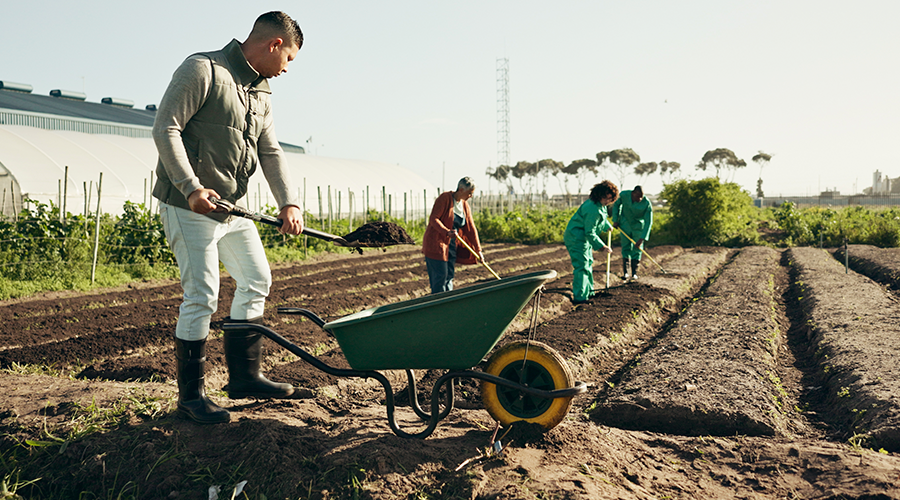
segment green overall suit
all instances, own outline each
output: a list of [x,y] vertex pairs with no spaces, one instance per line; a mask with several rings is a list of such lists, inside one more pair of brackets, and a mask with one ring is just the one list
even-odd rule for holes
[[[636,272],[642,254],[643,242],[648,241],[653,220],[652,204],[645,195],[639,202],[633,202],[631,189],[621,192],[619,197],[613,205],[610,216],[623,233],[620,237],[623,261],[623,266],[627,266],[627,261],[631,260],[632,273]],[[635,242],[643,241],[639,247],[634,245],[625,235],[627,234]],[[628,273],[627,267],[625,273]]]
[[564,235],[564,243],[569,253],[573,268],[573,298],[577,301],[584,301],[589,299],[592,295],[594,284],[592,272],[593,256],[593,250],[601,250],[606,246],[601,239],[600,233],[611,230],[612,226],[608,219],[606,207],[598,204],[589,199],[581,205],[568,222]]

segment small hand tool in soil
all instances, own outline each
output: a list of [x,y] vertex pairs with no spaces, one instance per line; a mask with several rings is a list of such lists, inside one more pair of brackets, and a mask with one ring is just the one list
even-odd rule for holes
[[[334,235],[306,227],[304,227],[301,234],[331,242],[339,246],[353,248],[362,255],[362,247],[371,247],[382,248],[386,246],[401,244],[415,244],[411,237],[407,234],[403,228],[395,224],[387,222],[374,222],[366,224],[344,237]],[[222,211],[229,214],[249,219],[269,225],[279,227],[283,224],[282,220],[271,216],[250,211],[242,207],[235,205],[229,201],[210,198],[210,201],[217,205],[217,211]]]
[[[605,281],[606,289],[609,289],[610,285],[610,269],[611,255],[611,251],[606,251],[606,279]],[[607,243],[606,250],[612,249],[611,242],[612,230],[607,232]]]

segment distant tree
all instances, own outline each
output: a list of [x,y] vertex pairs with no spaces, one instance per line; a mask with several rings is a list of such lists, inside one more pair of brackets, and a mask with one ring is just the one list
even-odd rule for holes
[[566,167],[564,166],[558,170],[552,173],[552,174],[557,180],[559,186],[561,190],[567,197],[571,194],[568,186],[568,182],[570,175],[566,171]]
[[551,175],[556,176],[558,172],[560,172],[565,165],[561,162],[550,159],[544,159],[537,162],[537,175],[541,178],[543,191],[546,191],[546,185]]
[[763,182],[762,177],[762,170],[768,163],[771,159],[772,155],[766,153],[759,149],[758,153],[752,157],[752,161],[758,164],[760,168],[759,177],[757,183],[757,198],[764,198],[764,193],[762,187]]
[[641,178],[648,175],[652,174],[656,172],[658,168],[658,164],[655,162],[648,162],[644,163],[641,163],[635,167],[634,172],[636,174]]
[[695,166],[699,170],[705,171],[709,167],[713,167],[716,171],[716,178],[719,178],[720,169],[730,169],[734,171],[738,168],[746,167],[746,162],[736,156],[734,152],[726,148],[718,148],[706,152],[699,163]]
[[512,182],[510,178],[511,168],[507,165],[499,165],[496,169],[492,169],[489,167],[486,171],[486,175],[498,181],[498,182],[507,186],[507,189],[510,193],[512,190]]
[[659,170],[664,183],[666,183],[666,176],[670,182],[672,179],[679,170],[682,165],[678,162],[673,162],[663,161],[659,163]]
[[570,175],[576,178],[578,187],[578,193],[582,193],[582,188],[588,174],[592,172],[595,176],[598,172],[597,168],[598,163],[591,159],[579,159],[572,162],[561,170],[564,174]]
[[624,149],[619,149],[607,152],[601,152],[596,154],[597,164],[602,166],[608,163],[615,166],[618,176],[619,186],[623,187],[629,168],[633,165],[640,162],[640,156],[629,147]]
[[524,161],[520,161],[512,168],[511,172],[512,176],[518,179],[523,193],[528,193],[533,192],[533,186],[537,176],[537,164],[535,163]]
[[755,245],[760,243],[751,195],[734,183],[723,183],[717,178],[709,177],[698,181],[678,180],[664,186],[659,196],[667,200],[671,217],[666,227],[674,239],[684,246],[714,245],[725,246]]

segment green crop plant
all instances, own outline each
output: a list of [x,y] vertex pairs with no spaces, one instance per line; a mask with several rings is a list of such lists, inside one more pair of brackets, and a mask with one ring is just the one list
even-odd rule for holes
[[39,481],[41,479],[21,480],[19,470],[15,469],[4,476],[0,482],[0,499],[5,500],[10,499],[8,500],[23,498],[16,493],[21,489],[24,488]]
[[775,373],[771,371],[767,371],[766,373],[769,381],[774,387],[777,393],[778,394],[772,396],[775,403],[779,408],[783,408],[783,401],[787,400],[788,394],[783,385],[779,377]]

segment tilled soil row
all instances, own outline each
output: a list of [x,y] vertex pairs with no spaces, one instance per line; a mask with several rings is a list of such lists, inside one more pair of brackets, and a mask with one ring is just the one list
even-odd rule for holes
[[[489,456],[481,454],[492,445],[493,421],[484,410],[453,411],[427,440],[406,440],[393,435],[386,426],[384,401],[377,391],[347,380],[338,397],[320,390],[339,386],[323,379],[308,386],[318,388],[312,398],[300,400],[230,400],[224,405],[233,412],[231,424],[203,427],[173,415],[141,422],[139,418],[109,431],[74,440],[60,449],[33,450],[42,459],[23,471],[23,478],[40,478],[39,491],[66,491],[71,498],[82,491],[119,492],[124,477],[148,499],[205,497],[211,483],[229,490],[238,470],[252,498],[264,492],[271,498],[634,498],[900,498],[898,458],[843,444],[792,437],[689,437],[606,427],[588,419],[583,412],[591,401],[578,400],[564,423],[540,436],[514,426],[502,432],[503,453]],[[620,366],[640,353],[639,364],[653,351],[663,318],[675,316],[695,295],[700,303],[715,281],[697,295],[697,290],[725,260],[722,249],[677,251],[649,250],[668,272],[664,274],[647,261],[639,282],[601,292],[592,305],[572,307],[565,293],[544,293],[537,339],[554,344],[549,332],[593,332],[584,345],[559,339],[559,345],[582,378],[620,383],[617,375],[629,372]],[[4,446],[44,437],[43,431],[56,432],[76,416],[73,405],[109,404],[136,391],[174,398],[173,384],[86,381],[57,377],[4,374],[0,380],[9,396],[0,411]],[[327,272],[314,277],[315,265],[275,270],[277,286],[289,306],[302,299],[313,310],[343,315],[340,308],[330,309],[335,299],[347,294],[349,307],[361,309],[397,297],[425,293],[420,253],[404,251],[406,258],[378,253],[379,265],[402,270],[407,259],[412,276],[374,277],[371,289],[341,293],[353,280],[338,280],[326,300],[309,295],[301,288],[328,281]],[[488,263],[504,277],[514,273],[553,268],[561,277],[546,288],[566,289],[572,274],[564,248],[505,249],[488,249]],[[274,329],[304,336],[292,339],[307,347],[334,340],[306,320],[270,317]],[[490,278],[484,268],[463,266],[457,278],[467,284]],[[320,266],[366,268],[368,255]],[[174,358],[169,348],[144,357],[137,348],[123,358]],[[502,341],[524,334],[518,319]],[[578,365],[587,354],[597,368],[590,374]],[[319,359],[343,360],[339,349],[330,349]],[[400,409],[397,417],[406,422],[416,419],[409,409]],[[282,362],[283,351],[270,349],[269,362]],[[603,282],[603,266],[594,264],[598,284]],[[574,314],[583,320],[562,325],[565,316]],[[306,285],[291,286],[301,276],[307,276]],[[287,360],[282,366],[306,364]],[[520,316],[529,317],[527,306]]]
[[[149,324],[177,318],[177,307],[181,300],[180,286],[172,283],[152,288],[129,288],[112,294],[81,296],[11,303],[0,307],[0,348],[34,344],[96,333],[102,333],[137,325],[145,318]],[[410,259],[409,255],[399,254],[386,259],[378,254],[372,258],[362,257],[356,260],[303,264],[289,269],[274,269],[274,284],[269,306],[273,308],[292,296],[288,294],[279,294],[279,289],[307,287],[317,280],[320,284],[338,282],[342,270],[350,277],[360,274],[368,276],[376,284],[390,283],[396,274],[390,271],[379,274],[372,272],[381,269],[393,269]],[[214,316],[214,321],[224,318],[228,302],[233,294],[233,283],[227,276],[222,279],[220,309]],[[333,286],[324,291],[344,292],[345,288]],[[297,277],[285,284],[284,275],[289,273]],[[323,276],[317,279],[309,277],[317,274]]]
[[858,442],[892,451],[900,451],[900,367],[897,362],[897,352],[900,345],[900,306],[894,297],[871,279],[853,272],[846,272],[844,266],[823,250],[812,248],[793,248],[788,250],[792,265],[792,278],[805,320],[807,337],[817,363],[821,382],[820,399],[829,411],[824,416]]
[[888,286],[893,290],[900,290],[900,248],[880,248],[869,245],[850,245],[848,250],[843,247],[837,249],[834,254],[835,258],[840,262],[849,264],[850,268],[875,280]]
[[566,358],[576,378],[585,381],[598,382],[612,375],[645,346],[647,333],[657,331],[663,323],[678,313],[680,302],[693,296],[712,274],[719,269],[728,251],[721,249],[713,251],[694,249],[677,253],[676,257],[656,259],[665,263],[666,274],[648,272],[638,281],[600,291],[594,297],[591,304],[574,307],[571,311],[539,327],[535,338],[552,346]]
[[[105,307],[86,307],[101,302],[94,296],[89,303],[78,299],[59,302],[56,307],[69,312],[53,315],[66,326],[34,328],[36,334],[56,333],[57,340],[8,348],[0,353],[0,366],[14,363],[64,366],[88,362],[80,377],[119,380],[173,379],[174,371],[173,357],[167,355],[179,299],[164,298],[156,291],[130,290],[114,301],[107,299]],[[650,250],[655,260],[666,264],[668,275],[646,262],[643,282],[613,288],[598,295],[595,312],[568,303],[571,268],[565,248],[558,245],[504,247],[489,245],[487,257],[501,277],[541,269],[556,269],[561,277],[545,286],[565,293],[546,293],[541,305],[540,321],[549,327],[538,336],[554,345],[577,366],[585,366],[586,345],[593,349],[599,336],[621,336],[620,330],[635,329],[625,325],[656,316],[656,306],[669,307],[698,286],[710,271],[710,255],[721,255],[721,249],[706,253],[697,249],[684,256],[680,247],[658,247]],[[302,264],[272,271],[275,278],[268,306],[304,307],[329,320],[369,307],[421,296],[427,293],[427,280],[419,251],[395,251],[318,263]],[[269,375],[273,380],[290,382],[304,389],[297,393],[306,398],[320,389],[327,394],[358,394],[360,390],[381,390],[377,383],[332,377],[270,344],[268,357]],[[350,368],[332,336],[312,323],[298,317],[269,315],[269,324],[282,335],[336,368]],[[634,353],[639,340],[620,341],[621,350],[611,342],[599,349],[608,353],[593,354],[593,363],[606,358],[603,369],[613,371]],[[210,336],[207,377],[212,388],[227,383],[220,337]],[[601,331],[583,328],[570,331],[566,317],[572,314],[579,323],[583,314],[603,314]],[[486,270],[478,266],[461,266],[457,279],[458,287],[485,280]],[[525,335],[530,317],[530,308],[526,308],[497,347]],[[234,285],[223,278],[221,303],[227,304]],[[17,304],[15,313],[6,314],[32,320],[26,304]],[[225,315],[224,305],[214,318],[213,328],[220,328]],[[479,405],[477,387],[468,389],[468,399]],[[405,374],[393,373],[388,378],[405,386]],[[598,286],[604,280],[602,263],[596,270]],[[47,305],[37,300],[30,311],[42,311]],[[616,269],[620,256],[611,258],[611,269]],[[92,324],[87,333],[78,326]],[[425,383],[422,388],[424,394],[431,389]],[[653,301],[666,296],[657,306]],[[560,324],[550,323],[561,317]],[[613,283],[620,283],[613,273]]]
[[600,422],[620,427],[686,435],[788,435],[788,420],[783,414],[785,408],[778,386],[776,354],[783,337],[775,316],[774,275],[779,265],[780,253],[763,247],[743,248],[723,269],[705,291],[635,364],[614,387],[608,389],[592,416]]

